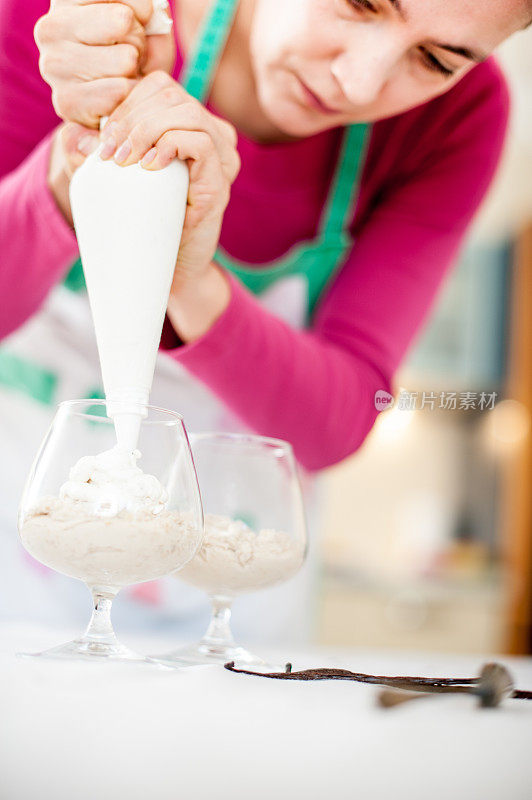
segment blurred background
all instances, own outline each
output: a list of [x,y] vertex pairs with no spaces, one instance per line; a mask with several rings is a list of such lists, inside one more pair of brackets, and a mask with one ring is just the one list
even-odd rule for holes
[[498,56],[510,83],[513,99],[511,129],[502,168],[458,265],[444,287],[432,316],[397,378],[395,405],[381,414],[362,450],[324,476],[326,510],[323,518],[322,563],[316,636],[321,643],[461,652],[531,653],[532,639],[532,189],[532,29],[506,42]]

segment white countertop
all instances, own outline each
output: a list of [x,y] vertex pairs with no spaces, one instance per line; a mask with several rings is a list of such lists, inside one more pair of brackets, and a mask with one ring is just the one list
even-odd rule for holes
[[[492,800],[529,800],[532,795],[532,701],[507,701],[502,709],[480,711],[470,696],[437,697],[384,712],[376,707],[374,687],[342,681],[298,683],[233,674],[221,668],[207,667],[179,672],[159,672],[130,665],[90,664],[16,659],[15,650],[33,650],[58,644],[66,637],[56,631],[6,626],[0,629],[0,800],[208,800],[340,800],[344,798],[400,800]],[[335,666],[375,673],[473,677],[486,658],[310,649],[304,652],[286,652],[295,670],[315,666]],[[532,689],[532,659],[505,659],[519,688]],[[124,641],[145,652],[175,646],[175,641]]]

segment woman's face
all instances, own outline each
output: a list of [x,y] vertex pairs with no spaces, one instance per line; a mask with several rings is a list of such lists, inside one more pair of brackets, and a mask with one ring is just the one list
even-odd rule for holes
[[296,136],[307,136],[325,129],[353,122],[370,122],[402,112],[445,92],[479,61],[485,59],[501,41],[530,21],[529,0],[257,0],[253,21],[251,51],[259,100],[263,110],[273,123],[286,133]]

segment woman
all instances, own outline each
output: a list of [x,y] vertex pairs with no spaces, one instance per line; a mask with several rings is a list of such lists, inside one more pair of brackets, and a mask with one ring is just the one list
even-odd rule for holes
[[[175,35],[145,37],[144,27],[152,12],[150,0],[113,3],[61,1],[48,11],[45,0],[2,0],[1,168],[2,334],[10,333],[40,308],[39,315],[6,343],[4,377],[38,399],[43,415],[58,398],[98,394],[97,365],[85,300],[56,292],[42,305],[52,286],[60,282],[77,257],[68,201],[69,176],[96,144],[99,117],[107,115],[105,156],[125,165],[140,159],[146,169],[159,169],[177,154],[190,164],[191,187],[185,229],[172,288],[153,397],[156,402],[182,410],[191,429],[243,427],[291,441],[300,462],[311,471],[338,462],[359,447],[376,419],[375,392],[391,389],[394,372],[425,317],[497,166],[506,128],[508,100],[504,81],[489,55],[502,40],[529,23],[532,11],[526,0],[483,0],[466,6],[459,0],[181,0],[172,9]],[[20,420],[20,397],[6,388],[4,420]],[[52,88],[52,100],[40,75],[31,30],[40,16],[36,29],[42,75]],[[37,385],[28,378],[36,366],[42,371]]]

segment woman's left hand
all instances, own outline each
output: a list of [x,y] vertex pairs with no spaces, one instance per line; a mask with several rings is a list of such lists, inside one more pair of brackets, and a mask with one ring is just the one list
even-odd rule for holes
[[187,209],[174,279],[174,286],[197,279],[208,271],[217,248],[224,212],[229,200],[231,186],[239,171],[240,161],[236,148],[237,137],[234,126],[209,112],[165,72],[157,71],[143,78],[111,115],[102,132],[103,147],[102,158],[109,158],[114,154],[115,161],[124,167],[137,162],[147,169],[154,170],[167,166],[175,157],[188,162],[190,177]]

